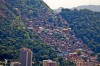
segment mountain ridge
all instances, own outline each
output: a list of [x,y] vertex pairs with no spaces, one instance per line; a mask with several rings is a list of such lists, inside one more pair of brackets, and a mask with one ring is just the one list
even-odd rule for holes
[[77,7],[71,8],[74,9],[79,9],[77,10],[84,9],[88,9],[92,11],[99,12],[100,12],[100,5],[82,5]]

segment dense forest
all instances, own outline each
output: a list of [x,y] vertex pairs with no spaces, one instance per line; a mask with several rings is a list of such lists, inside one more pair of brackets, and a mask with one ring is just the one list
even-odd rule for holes
[[100,12],[95,12],[85,9],[81,10],[73,9],[75,10],[66,9],[62,9],[62,12],[60,14],[63,18],[67,20],[70,26],[74,32],[76,36],[77,37],[83,40],[85,44],[87,44],[91,49],[92,50],[96,53],[100,53]]

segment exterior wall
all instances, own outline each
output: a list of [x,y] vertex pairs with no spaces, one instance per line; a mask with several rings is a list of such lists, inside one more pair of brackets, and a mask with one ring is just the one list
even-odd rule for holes
[[28,66],[32,66],[32,51],[31,51],[29,52],[28,53]]
[[43,66],[48,66],[48,61],[52,61],[50,60],[44,60],[43,62]]
[[56,63],[48,63],[48,66],[56,66]]

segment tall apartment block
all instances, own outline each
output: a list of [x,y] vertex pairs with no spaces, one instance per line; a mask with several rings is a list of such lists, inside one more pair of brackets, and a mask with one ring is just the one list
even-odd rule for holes
[[56,62],[51,60],[43,60],[43,66],[56,66]]
[[31,49],[25,48],[21,48],[20,51],[20,60],[21,66],[32,66],[32,53]]

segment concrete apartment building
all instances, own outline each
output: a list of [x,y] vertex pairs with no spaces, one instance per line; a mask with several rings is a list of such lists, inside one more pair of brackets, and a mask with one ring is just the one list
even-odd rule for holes
[[21,48],[20,51],[20,60],[21,66],[32,66],[32,53],[31,49],[25,48]]
[[43,60],[43,66],[56,66],[56,62],[51,60]]

